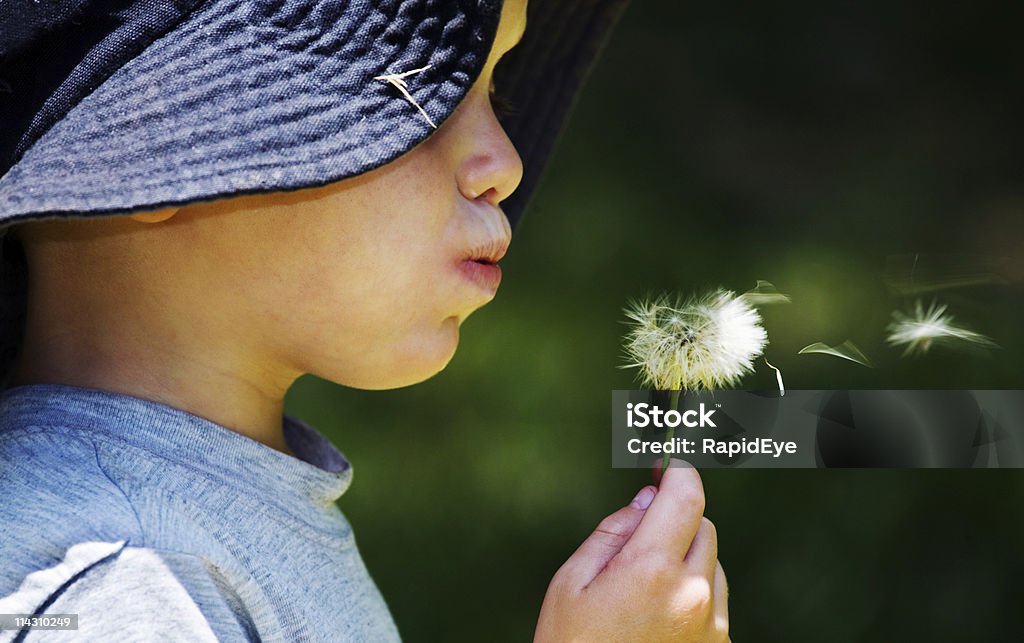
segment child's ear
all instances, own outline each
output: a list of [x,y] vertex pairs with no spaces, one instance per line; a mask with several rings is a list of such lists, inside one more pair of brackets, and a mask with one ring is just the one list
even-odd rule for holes
[[133,220],[144,223],[156,223],[164,221],[172,217],[178,212],[179,208],[170,208],[161,210],[144,212],[129,215]]

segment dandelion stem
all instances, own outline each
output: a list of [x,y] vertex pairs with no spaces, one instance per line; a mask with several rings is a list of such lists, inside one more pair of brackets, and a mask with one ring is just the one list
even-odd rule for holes
[[780,397],[785,395],[785,389],[782,376],[780,370],[774,366],[765,358],[764,359],[765,363],[776,372],[778,385],[780,393]]
[[[671,391],[669,403],[669,410],[679,410],[677,409],[681,391],[679,388]],[[663,454],[662,469],[662,474],[663,476],[669,465],[671,454],[667,451]],[[666,435],[666,442],[670,443],[674,440],[675,425],[669,425]]]

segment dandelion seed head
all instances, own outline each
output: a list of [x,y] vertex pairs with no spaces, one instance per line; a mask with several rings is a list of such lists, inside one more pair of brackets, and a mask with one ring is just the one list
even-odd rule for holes
[[745,375],[753,371],[753,362],[762,352],[768,340],[759,313],[742,297],[728,291],[720,290],[684,301],[664,295],[651,299],[632,302],[625,311],[631,327],[624,341],[628,362],[624,368],[636,368],[643,385],[659,390],[695,390],[721,388],[734,385]]
[[886,328],[889,332],[887,342],[894,346],[906,346],[904,355],[919,354],[924,355],[935,342],[954,342],[959,341],[981,345],[996,346],[994,342],[984,335],[954,325],[952,316],[945,313],[947,306],[933,301],[926,310],[921,301],[917,299],[914,309],[911,313],[893,312],[894,321]]

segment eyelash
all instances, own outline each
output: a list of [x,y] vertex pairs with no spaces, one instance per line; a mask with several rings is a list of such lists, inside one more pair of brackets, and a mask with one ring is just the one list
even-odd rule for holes
[[501,119],[510,115],[515,111],[514,105],[509,101],[503,97],[496,94],[492,94],[491,99],[492,107],[494,110],[496,116]]
[[493,111],[499,120],[514,113],[515,111],[515,106],[509,100],[498,94],[492,86],[490,93],[490,99]]

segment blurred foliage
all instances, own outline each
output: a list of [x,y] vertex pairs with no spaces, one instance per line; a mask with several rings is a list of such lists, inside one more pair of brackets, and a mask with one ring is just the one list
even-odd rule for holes
[[[459,352],[447,370],[422,385],[390,392],[357,392],[308,377],[291,390],[287,410],[325,430],[355,464],[356,478],[340,504],[352,523],[362,552],[407,641],[529,641],[548,579],[603,516],[624,504],[648,479],[647,472],[609,469],[610,390],[634,387],[631,373],[621,370],[622,305],[631,297],[664,290],[688,293],[719,285],[741,291],[766,278],[794,301],[766,310],[770,359],[783,370],[788,388],[1021,388],[1024,210],[1022,5],[1008,2],[938,3],[881,2],[689,3],[650,0],[632,5],[591,78],[541,189],[516,234],[499,297],[464,324]],[[707,513],[720,528],[720,557],[730,578],[733,641],[1024,641],[1020,579],[1024,570],[1024,475],[1016,471],[706,471]],[[892,311],[914,301],[891,288],[893,258],[917,255],[933,266],[984,263],[996,283],[925,293],[946,303],[957,319],[997,340],[1002,349],[983,354],[936,350],[923,358],[905,359],[882,342]],[[874,370],[824,355],[795,355],[807,343],[854,341],[875,361]],[[762,368],[744,384],[749,388],[773,387],[774,372]]]

